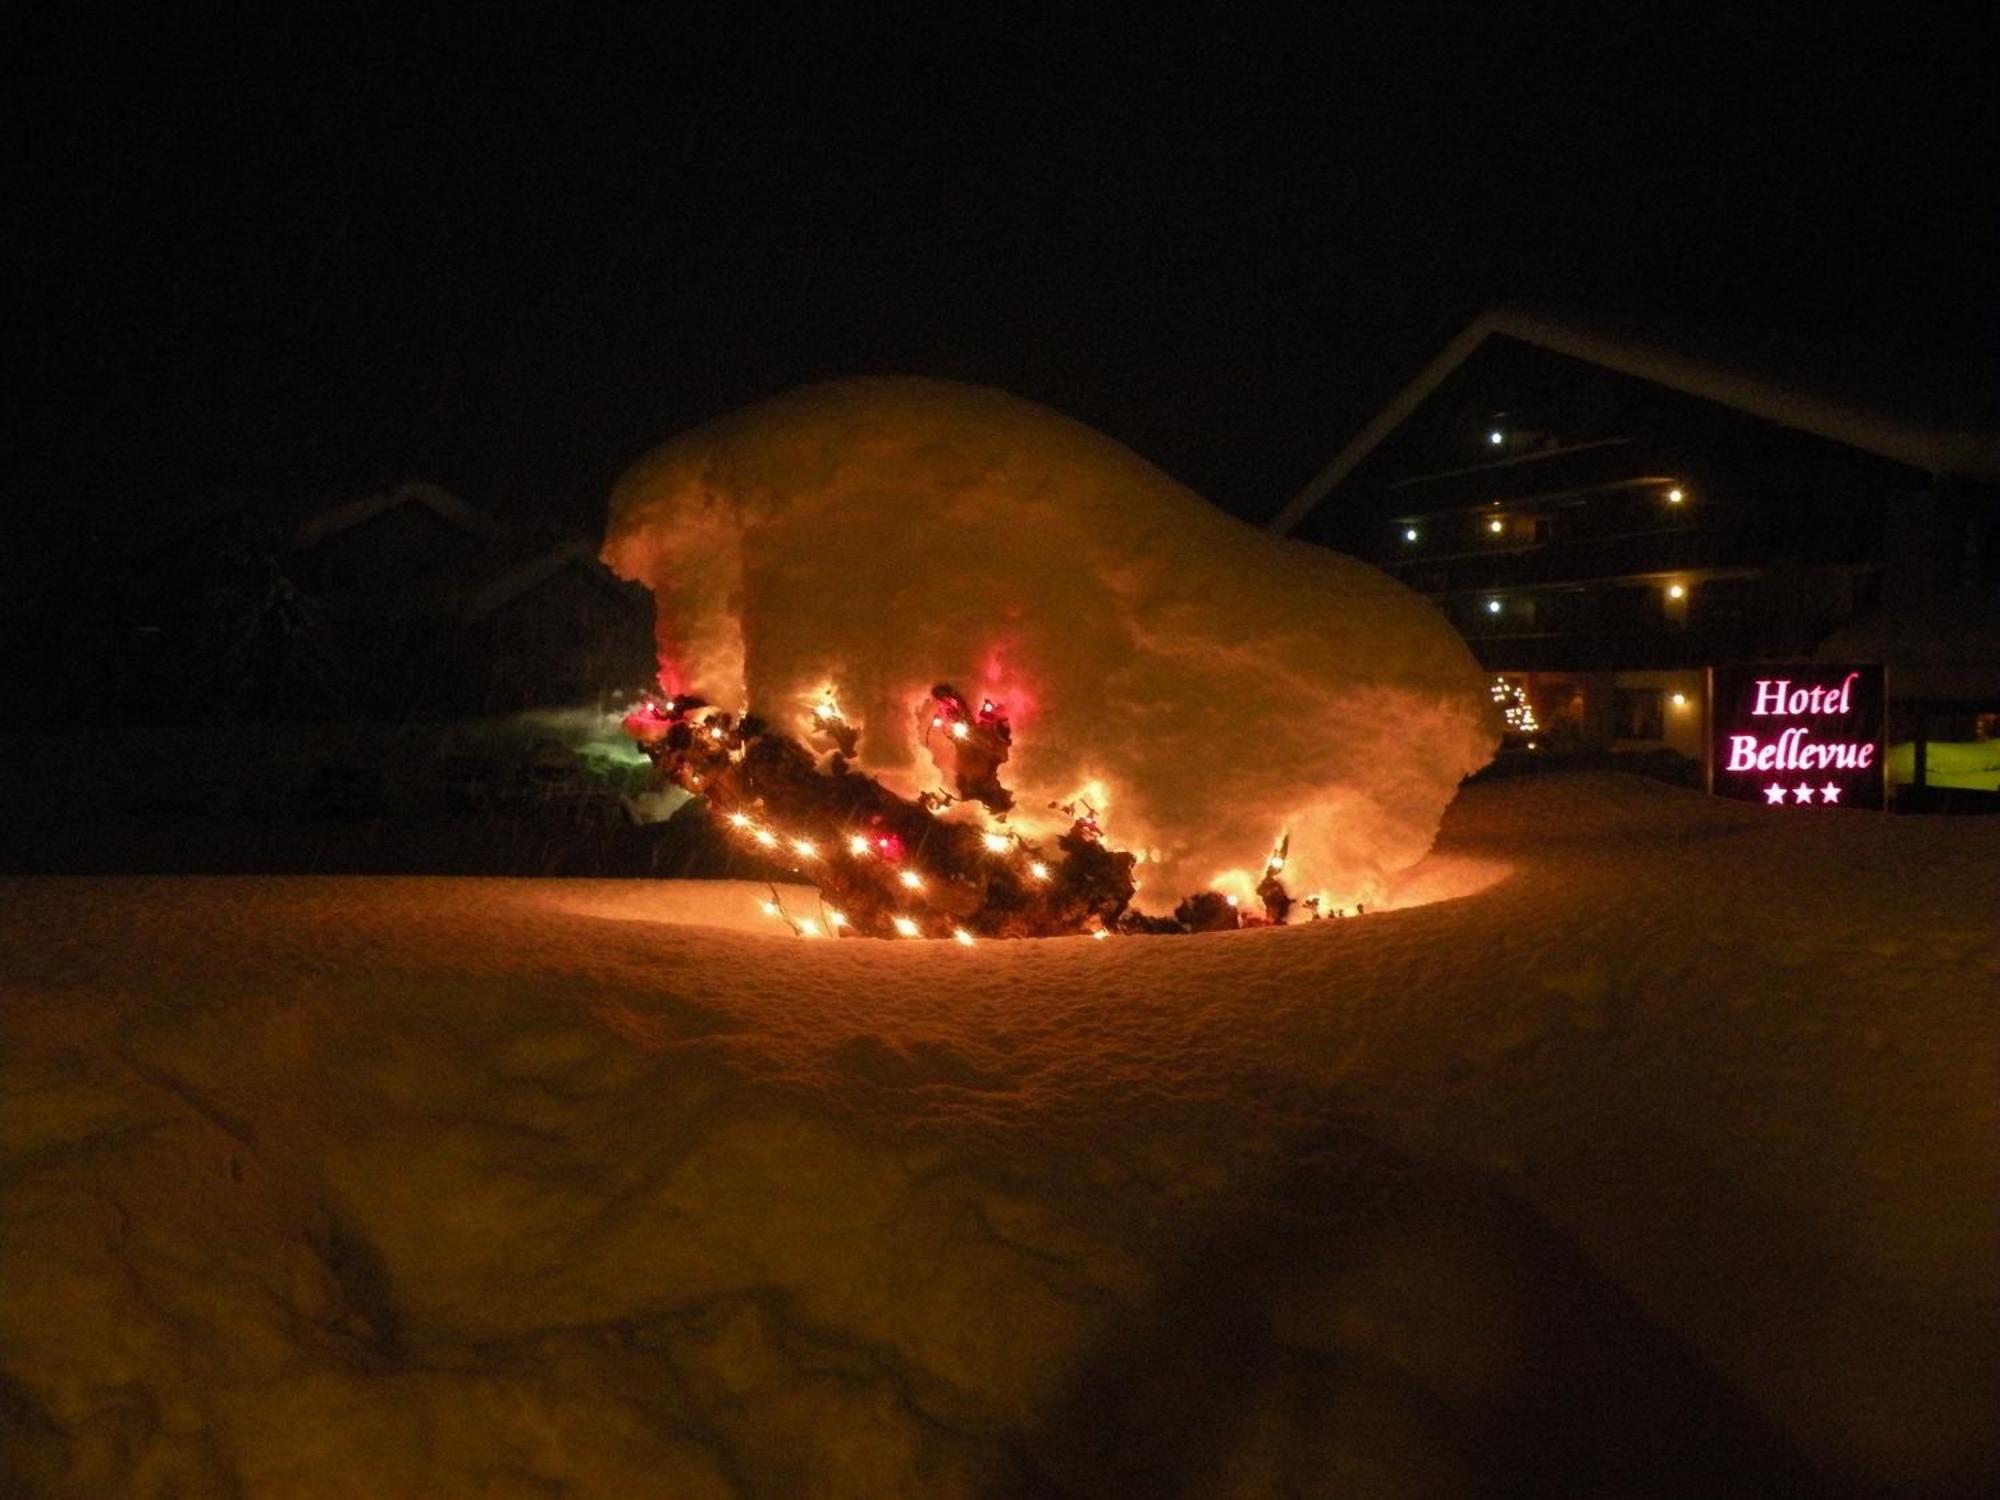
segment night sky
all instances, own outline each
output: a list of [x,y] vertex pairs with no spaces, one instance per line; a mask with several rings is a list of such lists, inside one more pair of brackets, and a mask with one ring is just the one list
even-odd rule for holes
[[1996,327],[1995,120],[1989,56],[1965,6],[1871,35],[1826,31],[1833,13],[1800,6],[1692,27],[1617,5],[1563,16],[1508,7],[1434,8],[1392,25],[1352,7],[1316,31],[1292,31],[1230,6],[1204,29],[1108,26],[1015,7],[981,7],[979,22],[882,20],[882,8],[776,7],[710,25],[666,4],[522,22],[467,6],[458,17],[244,5],[191,24],[179,9],[40,7],[14,17],[10,179],[26,389],[17,403],[16,526],[83,518],[133,533],[228,502],[294,511],[405,477],[430,478],[502,513],[595,530],[610,480],[642,449],[697,421],[799,382],[854,372],[914,372],[1000,385],[1097,425],[1242,516],[1265,518],[1466,320],[1494,301],[1534,301],[1690,325],[1743,325],[1850,346],[1867,362],[1990,360]]

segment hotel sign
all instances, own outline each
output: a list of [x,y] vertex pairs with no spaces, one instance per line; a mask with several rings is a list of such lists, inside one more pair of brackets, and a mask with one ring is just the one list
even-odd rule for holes
[[1882,808],[1884,803],[1885,680],[1881,666],[1793,663],[1713,668],[1712,676],[1711,749],[1712,789],[1719,795],[1771,805]]

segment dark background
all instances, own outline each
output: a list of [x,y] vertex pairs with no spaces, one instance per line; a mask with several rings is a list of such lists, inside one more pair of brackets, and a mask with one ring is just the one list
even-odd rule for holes
[[689,8],[466,10],[244,7],[16,11],[7,102],[18,337],[14,528],[95,547],[232,503],[296,512],[411,475],[505,514],[597,529],[608,484],[639,451],[694,422],[801,381],[854,372],[916,372],[994,384],[1049,403],[1112,434],[1239,515],[1266,518],[1462,324],[1490,302],[1518,300],[1809,339],[1873,369],[1990,366],[1996,325],[1995,90],[1976,8],[1904,9],[1869,33],[1816,6],[1700,16],[1683,8],[1350,7],[1309,31],[1233,6],[1205,26],[1111,25],[1022,8],[742,7],[728,20]]

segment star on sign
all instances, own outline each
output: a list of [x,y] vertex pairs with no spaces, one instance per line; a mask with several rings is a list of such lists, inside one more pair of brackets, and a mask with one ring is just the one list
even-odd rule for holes
[[1813,799],[1814,790],[1808,785],[1802,783],[1793,790],[1798,803],[1810,803]]
[[1837,803],[1842,789],[1837,785],[1830,782],[1820,789],[1822,801],[1829,803]]
[[1775,783],[1764,789],[1768,804],[1772,805],[1783,804],[1786,794],[1786,789]]

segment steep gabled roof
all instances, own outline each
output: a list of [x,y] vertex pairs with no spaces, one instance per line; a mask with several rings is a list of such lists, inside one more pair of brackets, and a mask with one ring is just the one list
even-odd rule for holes
[[458,614],[467,624],[484,619],[507,604],[538,587],[567,568],[581,563],[591,576],[600,576],[607,589],[632,591],[635,596],[644,592],[636,586],[622,582],[598,558],[596,545],[586,539],[572,538],[527,558],[492,577],[467,597]]
[[1943,427],[1881,409],[1883,402],[1838,395],[1751,369],[1744,363],[1692,352],[1548,313],[1505,307],[1488,310],[1465,328],[1403,389],[1267,524],[1272,531],[1287,534],[1491,337],[1500,335],[1719,404],[1930,473],[2000,479],[2000,432]]
[[393,488],[324,510],[302,522],[293,534],[293,545],[303,550],[406,504],[420,506],[457,528],[482,539],[491,539],[500,530],[497,522],[441,487],[420,481],[406,481]]

